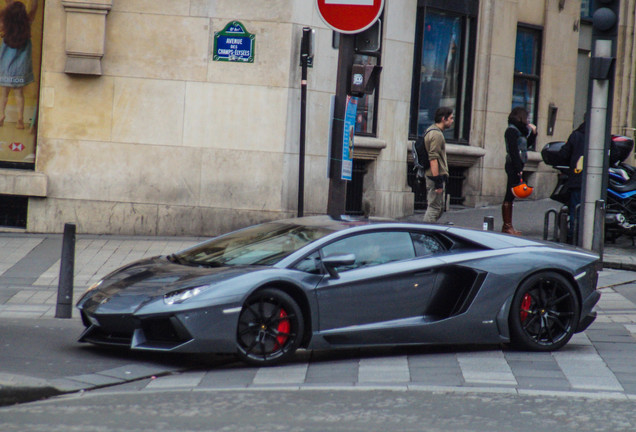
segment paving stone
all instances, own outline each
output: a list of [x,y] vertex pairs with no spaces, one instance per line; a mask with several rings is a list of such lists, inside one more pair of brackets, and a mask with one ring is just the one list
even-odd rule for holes
[[559,379],[555,378],[527,377],[517,377],[518,387],[526,389],[533,389],[552,390],[567,391],[571,390],[571,386],[568,380],[564,378]]
[[409,368],[438,368],[443,367],[455,368],[459,367],[456,355],[452,353],[453,354],[433,355],[422,354],[418,355],[409,355],[408,358]]
[[209,388],[214,387],[246,387],[251,384],[258,370],[257,368],[239,368],[235,369],[208,371],[201,381],[199,387]]
[[308,365],[306,364],[300,364],[296,365],[286,365],[263,368],[259,369],[253,380],[253,385],[288,384],[300,384],[304,382],[306,376]]
[[71,376],[66,378],[73,380],[81,382],[88,383],[95,386],[99,386],[119,384],[125,381],[123,379],[106,376],[98,374],[84,374],[86,375]]
[[513,371],[531,369],[535,370],[550,371],[556,371],[561,372],[560,368],[556,361],[551,357],[552,361],[541,361],[519,360],[508,360],[508,364]]
[[423,369],[418,369],[416,370],[411,370],[411,382],[416,383],[434,385],[450,385],[459,386],[464,384],[463,376],[460,370],[456,373],[421,373],[418,371],[423,371]]
[[151,366],[140,364],[130,364],[124,366],[99,372],[101,375],[128,380],[138,379],[173,371],[178,370],[178,368],[166,366]]
[[510,351],[503,351],[504,356],[507,361],[518,361],[541,362],[554,362],[554,358],[553,358],[551,353],[539,352],[532,352]]
[[63,378],[58,379],[54,379],[48,382],[51,386],[62,392],[72,392],[81,390],[85,390],[93,387],[92,385],[88,385],[84,382],[77,381],[69,379]]
[[152,389],[181,388],[192,388],[198,386],[205,374],[205,372],[188,372],[184,373],[180,373],[161,377],[151,380],[145,388]]
[[513,374],[518,381],[520,377],[556,378],[565,378],[564,373],[560,370],[545,370],[529,368],[512,368]]
[[310,363],[306,375],[305,383],[323,383],[346,382],[357,382],[358,376],[358,360],[343,360],[343,361],[319,363]]
[[502,353],[494,351],[477,353],[458,353],[457,356],[466,384],[497,384],[516,385],[516,380]]

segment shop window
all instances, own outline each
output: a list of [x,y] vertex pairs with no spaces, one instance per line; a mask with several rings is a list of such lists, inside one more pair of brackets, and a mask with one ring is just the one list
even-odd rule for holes
[[[440,1],[423,1],[418,7],[415,45],[411,111],[409,133],[411,138],[422,134],[434,121],[434,112],[441,106],[451,107],[454,111],[456,120],[453,127],[444,131],[447,141],[458,143],[467,143],[469,138],[473,67],[476,35],[475,15],[468,4],[464,3],[465,7],[452,10],[444,9]],[[429,7],[438,5],[442,8]]]
[[[378,21],[375,25],[364,32],[357,35],[354,47],[355,52],[353,64],[380,66],[381,62],[381,34],[383,15],[381,15]],[[371,136],[375,137],[377,133],[377,108],[379,104],[379,91],[376,86],[372,93],[358,96],[358,105],[356,117],[355,131],[355,135],[367,136]],[[338,50],[340,41],[340,34],[337,32],[333,32],[332,39],[332,47]],[[369,36],[370,40],[365,40],[365,36]],[[377,40],[377,44],[372,42]]]
[[[363,202],[364,184],[364,177],[368,170],[368,162],[364,160],[354,159],[353,161],[352,176],[352,180],[347,182],[346,191],[345,214],[350,215],[361,216],[365,215],[365,211]],[[357,112],[360,112],[359,107]]]
[[36,133],[42,44],[43,15],[44,5],[42,1],[30,1],[8,3],[2,13],[3,16],[17,16],[12,22],[18,22],[23,18],[28,32],[19,37],[3,40],[0,49],[0,167],[19,168],[33,168],[35,160]]
[[0,226],[4,227],[21,228],[26,228],[28,203],[28,197],[7,195],[0,194]]
[[[376,136],[376,131],[377,113],[376,108],[378,104],[378,97],[379,93],[377,88],[370,94],[366,94],[359,98],[358,103],[355,131],[356,135]],[[373,65],[379,65],[379,56],[356,54],[354,58],[354,64]]]
[[540,74],[541,36],[541,30],[524,26],[519,26],[517,30],[514,71],[512,108],[520,106],[525,108],[529,114],[529,122],[536,123],[537,116]]

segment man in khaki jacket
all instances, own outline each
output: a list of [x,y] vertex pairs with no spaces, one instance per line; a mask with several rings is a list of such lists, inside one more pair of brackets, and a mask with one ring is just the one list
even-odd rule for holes
[[428,206],[424,218],[424,222],[430,223],[435,222],[440,218],[443,210],[444,203],[445,185],[448,178],[448,166],[443,131],[453,126],[454,118],[453,110],[447,107],[441,107],[436,110],[434,119],[435,123],[426,130],[432,133],[426,133],[424,142],[430,162],[430,166],[426,171],[426,180],[427,198]]

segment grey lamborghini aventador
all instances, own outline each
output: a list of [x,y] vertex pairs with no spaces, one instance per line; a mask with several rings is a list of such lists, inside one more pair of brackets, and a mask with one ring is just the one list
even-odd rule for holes
[[340,219],[318,216],[265,223],[226,234],[175,254],[144,259],[117,270],[90,288],[77,303],[86,328],[79,341],[103,345],[125,346],[132,349],[183,352],[235,353],[246,362],[265,366],[289,359],[298,348],[316,349],[407,344],[487,344],[510,343],[521,349],[545,351],[560,349],[577,332],[585,330],[595,319],[593,308],[601,296],[596,290],[598,257],[587,251],[495,233],[445,226],[379,221]]

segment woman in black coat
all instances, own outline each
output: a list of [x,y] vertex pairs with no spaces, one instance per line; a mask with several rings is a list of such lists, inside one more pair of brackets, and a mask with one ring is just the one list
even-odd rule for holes
[[512,187],[519,185],[523,180],[523,170],[524,166],[527,161],[527,151],[534,148],[536,140],[536,126],[528,122],[528,114],[525,108],[521,107],[514,107],[508,117],[508,126],[504,134],[507,156],[506,154],[505,170],[507,177],[506,191],[502,207],[502,217],[503,221],[502,232],[521,236],[521,232],[514,229],[512,224],[513,202],[515,197],[512,192]]

